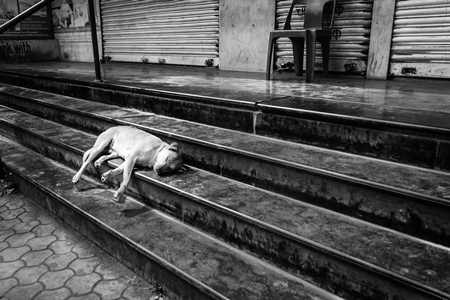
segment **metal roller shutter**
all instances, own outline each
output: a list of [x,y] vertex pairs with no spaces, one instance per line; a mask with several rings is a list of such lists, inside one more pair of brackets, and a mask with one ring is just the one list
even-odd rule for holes
[[390,73],[399,76],[406,76],[429,77],[450,78],[450,0],[397,0],[396,5],[390,62]]
[[[333,27],[333,36],[330,47],[330,70],[341,72],[362,72],[366,70],[367,60],[369,45],[373,0],[337,0],[336,5],[335,19]],[[288,38],[278,39],[276,46],[277,67],[288,61],[293,62],[292,45]],[[292,0],[277,0],[276,21],[276,29],[282,29],[290,7]],[[303,28],[302,6],[298,5],[292,16],[292,29]],[[317,70],[322,70],[322,57],[320,44],[317,44],[316,65]]]
[[218,52],[219,30],[219,0],[101,0],[102,29],[104,46],[104,55],[111,57],[112,61],[139,62],[208,66],[217,66],[219,62]]

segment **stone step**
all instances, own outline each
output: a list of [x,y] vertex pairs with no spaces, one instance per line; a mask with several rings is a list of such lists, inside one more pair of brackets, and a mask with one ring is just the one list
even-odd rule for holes
[[89,132],[97,134],[109,127],[120,124],[133,125],[156,135],[167,141],[177,141],[181,146],[185,157],[186,163],[230,178],[306,202],[326,207],[336,211],[448,246],[450,242],[450,174],[371,158],[244,133],[156,115],[140,111],[22,88],[3,84],[0,93],[0,104],[5,105]]
[[[261,135],[362,155],[444,171],[450,171],[450,129],[447,121],[450,115],[436,111],[432,112],[434,118],[424,118],[422,110],[404,109],[402,115],[398,115],[389,107],[379,108],[338,98],[333,101],[323,100],[316,91],[312,92],[315,97],[306,93],[304,97],[275,95],[257,94],[248,95],[248,100],[235,100],[231,98],[219,98],[216,91],[203,91],[203,95],[188,94],[188,87],[183,87],[187,92],[172,92],[116,83],[94,82],[64,78],[57,78],[45,75],[3,70],[0,74],[0,82],[22,86],[98,102],[142,110],[185,120]],[[321,90],[320,95],[327,92]],[[421,124],[414,123],[422,120]]]
[[337,300],[342,298],[331,294],[307,282],[271,266],[266,263],[211,237],[129,197],[123,205],[112,201],[114,191],[104,185],[85,177],[75,186],[70,182],[75,171],[5,138],[0,137],[0,145],[2,160],[6,168],[13,173],[14,181],[25,194],[38,200],[39,204],[50,211],[77,231],[143,277],[152,282],[158,281],[171,299],[222,299],[310,299]]
[[[372,299],[396,297],[407,299],[439,299],[442,295],[448,297],[450,273],[442,262],[450,260],[450,249],[427,242],[390,230],[250,186],[189,166],[188,172],[171,176],[158,177],[151,171],[142,170],[135,172],[128,189],[131,195],[138,198],[150,206],[170,214],[187,223],[258,256],[291,273],[313,282],[317,285],[341,296]],[[0,111],[0,130],[1,134],[51,158],[75,168],[80,168],[82,154],[95,142],[95,136],[4,107]],[[111,168],[117,167],[121,160],[113,160],[99,170],[92,167],[88,173],[95,177]],[[116,180],[112,183],[117,185],[120,180]]]

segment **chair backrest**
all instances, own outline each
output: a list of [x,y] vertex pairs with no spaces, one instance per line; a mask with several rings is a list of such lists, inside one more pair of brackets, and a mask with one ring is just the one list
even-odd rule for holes
[[291,29],[291,19],[293,11],[295,5],[300,4],[306,5],[305,6],[304,29],[323,29],[323,17],[324,5],[329,2],[333,3],[332,13],[331,17],[330,30],[333,23],[336,3],[336,0],[293,0],[285,22],[284,29]]

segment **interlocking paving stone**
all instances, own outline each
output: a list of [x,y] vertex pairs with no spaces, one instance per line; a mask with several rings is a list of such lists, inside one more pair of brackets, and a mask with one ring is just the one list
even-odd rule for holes
[[101,276],[95,273],[91,273],[91,274],[76,276],[71,277],[66,283],[65,286],[66,286],[70,289],[71,289],[75,296],[76,295],[82,295],[91,292],[95,284],[101,280]]
[[57,254],[53,255],[46,259],[44,263],[48,265],[52,271],[59,270],[61,270],[68,267],[69,264],[75,259],[76,259],[76,254],[72,253],[74,252],[68,252],[70,253],[61,254]]
[[1,197],[0,200],[0,206],[6,206],[6,205],[8,202],[13,201],[13,198],[9,197]]
[[25,265],[25,263],[19,260],[16,261],[3,263],[0,263],[0,271],[1,269],[0,276],[0,280],[3,279],[5,279],[11,277],[14,273]]
[[65,240],[74,239],[74,240],[78,239],[78,237],[74,232],[62,229],[63,228],[57,228],[53,233],[58,239],[59,240]]
[[68,279],[75,275],[74,271],[70,269],[62,269],[64,270],[57,271],[53,271],[45,273],[39,280],[42,284],[44,284],[46,288],[51,290],[63,287],[65,283],[66,283]]
[[91,294],[83,296],[73,296],[67,299],[68,300],[101,300],[101,299],[98,295],[91,293]]
[[93,247],[86,247],[86,245],[82,244],[78,244],[73,248],[73,252],[77,253],[79,258],[87,258],[91,257],[95,255],[95,251],[91,248]]
[[144,288],[140,285],[132,285],[127,287],[123,293],[123,297],[130,300],[147,299],[149,299],[154,295],[152,289],[146,288]]
[[7,299],[28,300],[32,300],[34,296],[36,296],[39,292],[43,290],[43,286],[42,285],[38,283],[33,283],[35,284],[23,286],[19,285],[18,285],[12,288],[6,293],[5,298]]
[[56,228],[54,224],[43,224],[33,228],[32,232],[34,232],[35,233],[37,237],[44,237],[48,236],[52,234],[52,232],[56,230]]
[[18,216],[18,218],[20,221],[25,222],[36,221],[40,223],[41,222],[37,221],[37,218],[39,214],[35,211],[28,211],[22,214],[23,215]]
[[46,291],[41,292],[34,300],[46,300],[55,299],[53,300],[65,299],[71,295],[71,291],[67,288],[64,287],[56,290]]
[[30,251],[32,249],[28,246],[21,246],[23,247],[11,248],[7,248],[0,252],[0,262],[8,262],[13,261],[18,259],[26,253]]
[[0,220],[0,299],[11,300],[103,300],[111,299],[118,300],[144,300],[152,299],[153,292],[153,286],[143,280],[130,270],[70,229],[34,203],[17,192],[11,195],[0,196],[0,206],[3,212],[20,209],[26,211],[21,214],[7,214],[16,218],[8,220]]
[[69,266],[69,268],[73,269],[76,273],[76,275],[84,275],[92,273],[97,266],[101,263],[100,259],[96,257],[92,257],[88,258],[82,258],[74,260]]
[[106,264],[101,264],[96,268],[95,272],[99,274],[103,277],[104,280],[110,280],[115,278],[116,274],[113,269],[109,268]]
[[10,229],[9,230],[1,231],[0,232],[0,242],[2,242],[6,240],[8,238],[14,234],[14,231]]
[[32,229],[40,224],[38,221],[34,220],[32,221],[26,222],[22,222],[15,225],[11,228],[16,232],[14,233],[24,233],[32,231]]
[[74,244],[72,241],[64,240],[60,241],[56,241],[51,244],[48,248],[52,250],[55,254],[62,254],[66,253],[71,252],[75,245]]
[[6,239],[6,241],[10,246],[11,247],[17,247],[24,246],[27,242],[35,237],[35,234],[31,232],[27,232],[29,233],[16,234],[12,235]]
[[26,211],[22,208],[17,208],[19,209],[12,209],[5,211],[1,213],[0,214],[0,219],[7,220],[15,219],[16,218],[20,215],[24,213]]
[[46,215],[40,214],[38,218],[36,219],[42,223],[40,224],[50,224],[54,221],[53,220],[50,216]]
[[108,300],[118,299],[123,292],[127,286],[127,282],[126,281],[122,279],[123,280],[118,280],[104,281],[100,282],[95,286],[94,291],[102,295],[102,298]]
[[5,207],[6,207],[11,210],[17,209],[22,207],[24,204],[23,200],[21,199],[15,199],[14,201],[10,201],[7,203],[5,203]]
[[41,264],[49,257],[53,254],[50,250],[46,249],[45,250],[37,251],[28,253],[23,256],[22,259],[26,264],[28,266],[35,266]]
[[19,221],[21,220],[14,219],[12,220],[0,220],[0,236],[2,231],[6,231],[10,229],[15,225],[21,222]]
[[58,239],[55,236],[51,235],[49,236],[39,237],[35,237],[26,243],[35,251],[42,250],[48,248],[48,246],[52,243]]
[[11,277],[6,279],[0,280],[0,299],[12,288],[19,284],[17,279]]
[[0,251],[2,251],[10,246],[9,245],[9,244],[5,242],[0,242]]
[[23,285],[28,285],[37,282],[38,280],[44,273],[48,272],[48,267],[44,265],[37,265],[39,266],[30,267],[26,267],[22,268],[15,273],[14,277],[18,279],[20,284]]

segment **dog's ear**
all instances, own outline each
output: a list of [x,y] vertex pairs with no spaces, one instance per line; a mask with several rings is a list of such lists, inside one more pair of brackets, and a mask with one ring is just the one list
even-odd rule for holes
[[179,145],[175,142],[174,142],[170,144],[168,148],[168,149],[178,153],[179,151]]

